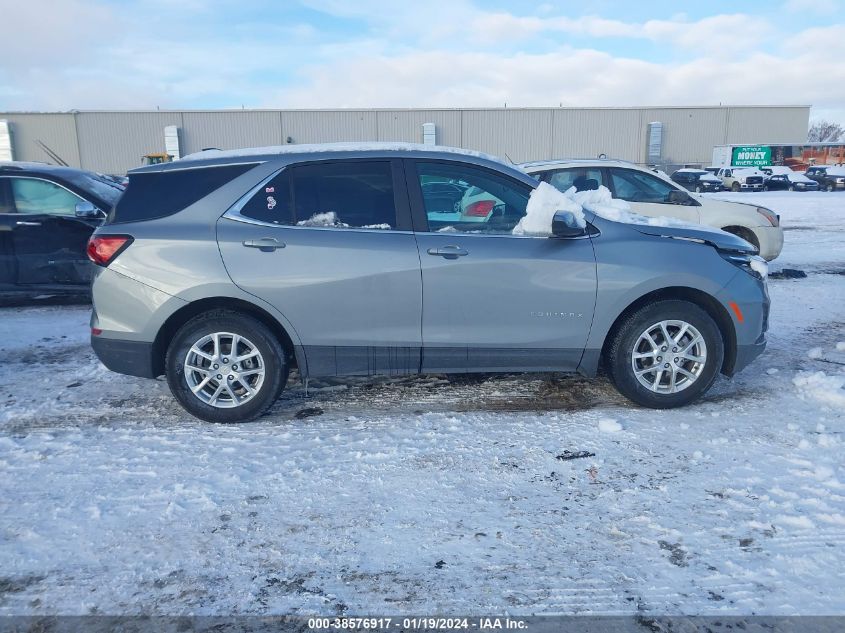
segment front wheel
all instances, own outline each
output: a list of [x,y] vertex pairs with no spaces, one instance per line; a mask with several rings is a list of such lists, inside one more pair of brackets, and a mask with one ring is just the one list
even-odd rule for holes
[[169,346],[165,361],[167,382],[173,395],[190,414],[208,422],[229,423],[250,421],[264,413],[279,396],[287,380],[287,366],[284,352],[276,336],[262,323],[249,315],[228,311],[214,311],[197,316],[179,329]]
[[695,188],[695,192],[697,193],[701,193],[702,191],[701,187],[700,186],[696,186]]
[[722,365],[724,354],[724,343],[718,327],[711,316],[696,304],[678,300],[664,300],[646,306],[629,315],[616,330],[606,354],[606,364],[610,378],[620,393],[632,401],[645,407],[662,409],[683,406],[696,400],[712,386]]
[[826,187],[826,191],[829,192],[833,192],[834,190],[834,186],[831,184],[827,184]]
[[741,187],[739,183],[733,183],[731,188],[733,192],[739,192],[741,191]]

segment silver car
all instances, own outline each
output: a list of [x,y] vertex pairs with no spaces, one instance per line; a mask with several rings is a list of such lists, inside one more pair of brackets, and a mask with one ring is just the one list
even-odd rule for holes
[[[412,145],[320,145],[203,152],[175,162],[130,171],[128,189],[89,244],[89,255],[99,268],[93,283],[92,345],[101,361],[113,371],[152,378],[165,374],[173,395],[191,415],[213,422],[241,422],[260,416],[279,397],[293,366],[304,380],[316,376],[481,372],[574,372],[593,377],[602,365],[620,392],[638,404],[662,409],[684,405],[704,394],[720,372],[731,376],[764,351],[769,301],[766,284],[747,242],[723,232],[619,223],[586,212],[586,226],[574,222],[571,211],[555,214],[550,236],[514,235],[513,229],[525,214],[536,180],[494,158],[459,150]],[[443,213],[454,201],[442,199],[449,184],[459,193],[475,186],[502,204],[482,222],[463,222],[457,214]]]

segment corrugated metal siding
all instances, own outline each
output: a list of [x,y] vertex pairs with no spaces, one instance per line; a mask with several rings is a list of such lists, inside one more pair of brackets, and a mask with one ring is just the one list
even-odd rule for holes
[[462,147],[472,149],[507,158],[516,163],[546,157],[551,153],[552,109],[499,109],[495,110],[463,110]]
[[422,143],[422,124],[431,122],[435,124],[437,145],[461,146],[461,112],[453,110],[379,110],[377,114],[378,140],[383,141],[392,141]]
[[280,145],[282,141],[279,113],[270,111],[234,111],[232,112],[186,112],[182,114],[183,127],[180,133],[183,155],[199,151],[204,148],[211,147],[222,149],[235,149],[254,146]]
[[624,109],[555,109],[553,116],[552,148],[550,158],[595,158],[603,153],[608,157],[626,160],[639,160],[640,139],[644,137],[644,130],[639,129],[639,111]]
[[231,111],[33,113],[0,114],[11,123],[16,157],[20,160],[49,160],[34,141],[42,140],[71,164],[108,173],[122,173],[141,164],[143,154],[164,152],[164,127],[170,125],[179,126],[183,155],[207,147],[233,148],[284,143],[289,136],[293,143],[348,141],[422,141],[422,123],[432,122],[436,124],[438,144],[462,147],[511,158],[514,162],[567,157],[596,157],[600,154],[643,163],[646,157],[646,127],[651,120],[664,123],[663,158],[667,163],[710,163],[713,146],[729,143],[750,143],[802,142],[806,137],[809,115],[808,106],[771,107],[456,109],[287,111],[283,110]]
[[795,107],[763,108],[744,107],[731,107],[727,113],[728,119],[726,129],[725,140],[718,144],[737,144],[786,143],[801,142],[806,140],[809,114],[807,108]]
[[124,173],[129,169],[140,166],[144,155],[151,153],[163,153],[165,149],[164,128],[168,125],[175,125],[182,128],[182,112],[85,112],[76,114],[79,139],[79,151],[82,168],[108,173]]
[[40,140],[71,166],[80,167],[80,161],[76,129],[73,114],[45,113],[11,113],[0,115],[0,118],[8,120],[11,129],[15,158],[20,161],[55,162],[36,142]]
[[346,110],[342,111],[280,111],[282,138],[291,137],[294,143],[347,142],[377,140],[377,112],[372,110]]
[[646,131],[649,122],[658,121],[663,122],[663,147],[662,154],[663,162],[669,164],[704,163],[709,164],[713,146],[720,144],[725,132],[726,110],[722,108],[651,108],[640,110],[639,128],[642,136],[637,146],[637,157],[632,159],[636,162],[645,162],[647,154],[647,144]]

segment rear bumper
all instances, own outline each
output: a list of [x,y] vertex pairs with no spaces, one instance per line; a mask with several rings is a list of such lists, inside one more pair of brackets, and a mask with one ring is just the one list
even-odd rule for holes
[[99,360],[110,370],[118,373],[147,378],[156,378],[156,373],[153,367],[153,343],[104,338],[99,336],[91,336],[91,343],[92,347]]

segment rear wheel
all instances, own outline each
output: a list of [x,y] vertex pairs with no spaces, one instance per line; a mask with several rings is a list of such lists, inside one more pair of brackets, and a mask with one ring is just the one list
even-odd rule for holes
[[652,408],[673,408],[691,403],[707,391],[715,380],[724,358],[724,343],[717,325],[707,312],[695,304],[677,300],[663,300],[644,307],[626,317],[616,331],[607,352],[606,363],[610,378],[620,393],[637,404]]
[[197,316],[182,327],[175,335],[168,349],[165,362],[167,381],[174,396],[189,413],[205,421],[227,423],[250,421],[264,413],[279,396],[286,382],[287,370],[284,351],[275,335],[261,322],[248,315],[227,311],[217,311]]

